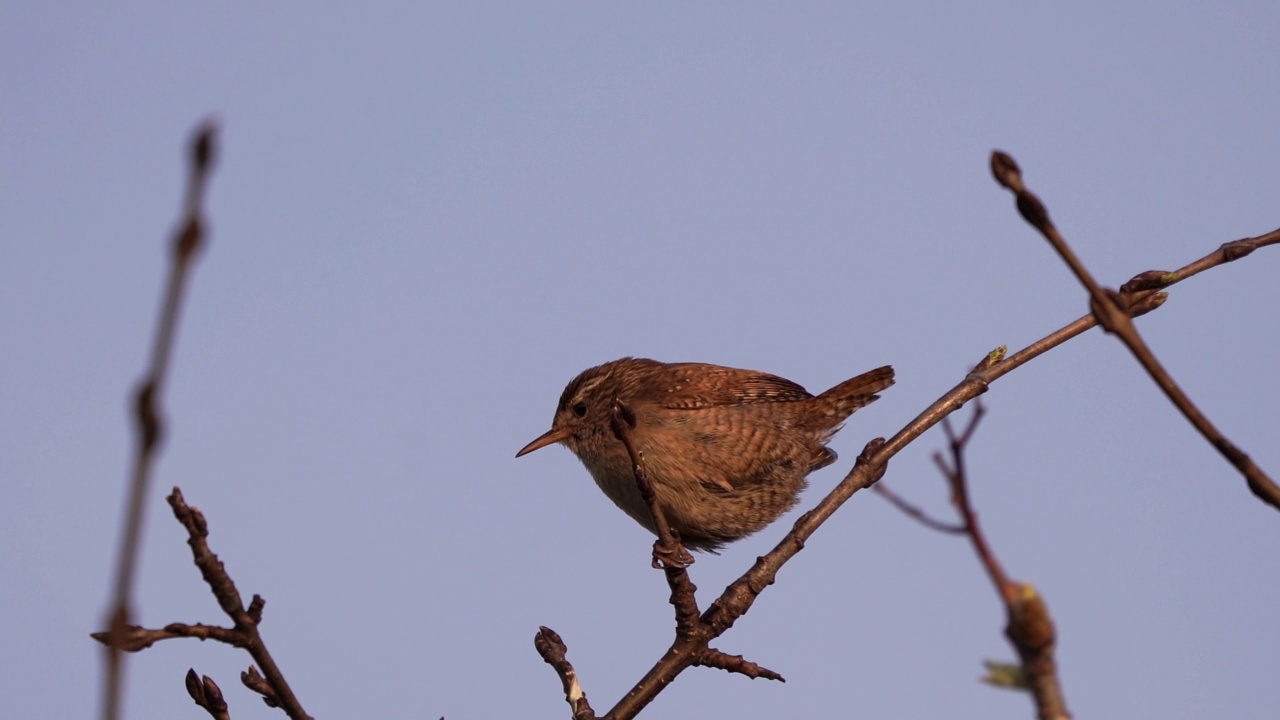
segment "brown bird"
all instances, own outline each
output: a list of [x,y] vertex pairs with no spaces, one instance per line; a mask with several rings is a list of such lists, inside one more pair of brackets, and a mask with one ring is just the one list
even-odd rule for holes
[[615,400],[631,408],[637,421],[628,436],[641,454],[658,502],[670,524],[688,548],[711,552],[761,529],[795,505],[809,473],[833,463],[838,455],[826,446],[851,413],[879,398],[876,394],[894,384],[892,367],[885,366],[852,378],[815,397],[798,384],[772,374],[699,363],[664,363],[648,359],[624,358],[582,371],[562,392],[551,429],[521,449],[516,458],[559,441],[580,458],[600,488],[619,507],[648,530],[657,533],[649,510],[639,493],[626,447],[614,434],[609,426]]

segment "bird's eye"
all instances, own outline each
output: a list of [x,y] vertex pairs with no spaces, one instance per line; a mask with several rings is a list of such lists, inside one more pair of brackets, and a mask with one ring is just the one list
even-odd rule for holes
[[584,402],[580,401],[572,406],[572,410],[575,415],[580,418],[585,416],[587,410],[587,406]]

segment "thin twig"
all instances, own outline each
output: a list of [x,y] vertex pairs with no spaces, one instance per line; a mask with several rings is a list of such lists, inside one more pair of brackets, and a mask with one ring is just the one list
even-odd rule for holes
[[150,629],[138,626],[130,625],[125,633],[113,635],[110,631],[91,633],[91,637],[108,646],[126,652],[139,652],[162,640],[177,638],[195,638],[203,640],[213,640],[236,646],[240,640],[235,629],[201,624],[192,624],[172,623],[161,629]]
[[[218,641],[234,647],[245,649],[263,670],[261,676],[253,666],[241,679],[247,686],[261,694],[269,706],[282,708],[293,720],[311,720],[294,694],[261,637],[258,629],[266,602],[258,595],[254,595],[248,607],[244,606],[241,595],[222,563],[208,545],[208,527],[206,519],[199,510],[187,505],[179,488],[175,487],[167,499],[175,516],[187,531],[194,562],[223,610],[234,623],[232,628],[200,624],[171,623],[162,629],[148,629],[130,625],[123,630],[93,633],[92,637],[117,651],[137,652],[161,640],[180,637]],[[192,686],[188,677],[188,690]]]
[[871,489],[886,500],[903,513],[931,529],[948,534],[963,534],[967,531],[963,526],[945,522],[931,517],[920,508],[904,499],[884,483],[876,483]]
[[[1245,477],[1249,489],[1260,499],[1280,510],[1280,487],[1241,450],[1216,428],[1171,377],[1139,334],[1128,310],[1128,295],[1099,286],[1050,219],[1047,209],[1038,197],[1025,188],[1018,165],[1011,156],[996,150],[992,155],[991,165],[996,181],[1015,195],[1018,209],[1023,218],[1044,236],[1090,294],[1091,313],[1107,332],[1114,334],[1122,341],[1168,398],[1197,430]],[[1220,247],[1221,261],[1226,262],[1245,256],[1259,245],[1255,244],[1232,244],[1231,251]]]
[[1006,634],[1021,659],[1022,676],[1024,684],[1032,693],[1040,720],[1069,720],[1070,715],[1067,709],[1054,654],[1056,633],[1044,600],[1030,584],[1013,582],[1008,576],[999,562],[979,523],[969,495],[965,456],[967,447],[986,410],[979,401],[964,431],[956,435],[948,419],[942,422],[948,440],[950,463],[939,454],[934,456],[935,462],[947,480],[952,492],[952,500],[962,518],[975,552],[991,580],[1006,609]]
[[208,531],[207,522],[199,510],[187,505],[179,488],[175,487],[167,499],[177,519],[188,531],[188,541],[195,563],[223,610],[234,623],[234,645],[246,649],[262,671],[264,677],[273,690],[279,706],[294,720],[311,720],[290,687],[261,637],[258,627],[265,602],[257,594],[246,609],[239,593],[223,564],[210,548],[207,542]]
[[630,458],[637,487],[650,512],[658,539],[654,547],[653,564],[654,568],[676,566],[682,569],[693,564],[694,559],[684,547],[675,531],[667,521],[663,509],[657,500],[653,486],[647,475],[642,455],[630,440],[630,431],[635,427],[636,417],[632,408],[616,400],[611,411],[610,425],[612,432],[624,445]]
[[[216,127],[207,120],[197,128],[189,149],[189,172],[182,218],[172,240],[172,263],[153,342],[149,366],[137,392],[134,407],[138,438],[135,447],[125,516],[115,569],[111,603],[106,622],[112,634],[128,634],[132,616],[132,594],[151,470],[164,430],[160,401],[177,330],[180,311],[193,262],[204,241],[202,216],[204,193],[215,156]],[[116,642],[108,643],[107,664],[102,710],[103,717],[112,720],[119,718],[123,669],[123,658]]]
[[677,628],[677,637],[692,635],[700,613],[696,599],[696,588],[686,570],[695,560],[684,547],[674,529],[670,527],[647,473],[642,455],[634,446],[629,433],[636,423],[634,412],[625,404],[616,401],[611,418],[611,429],[627,450],[639,492],[649,509],[658,538],[653,548],[653,566],[664,570],[671,591],[670,602],[675,609]]
[[968,494],[967,472],[965,466],[965,448],[985,413],[985,409],[980,400],[974,403],[973,413],[964,432],[957,436],[948,417],[944,419],[942,425],[947,438],[951,457],[950,464],[939,454],[935,454],[934,461],[948,481],[952,492],[952,501],[961,516],[964,527],[974,546],[975,551],[999,593],[1007,605],[1014,603],[1017,597],[1017,584],[1010,580],[998,561],[979,524]]
[[653,547],[653,567],[663,569],[671,592],[669,600],[675,611],[677,640],[694,636],[700,612],[696,598],[696,587],[686,570],[695,560],[681,542],[677,534],[668,522],[646,470],[642,454],[635,447],[629,434],[636,422],[634,412],[625,404],[616,401],[611,418],[611,428],[616,437],[622,442],[630,458],[637,487],[650,512],[658,538]]
[[596,716],[589,703],[586,696],[579,683],[576,672],[567,658],[567,647],[559,635],[549,628],[543,626],[535,636],[535,647],[545,662],[553,668],[561,680],[566,699],[571,708],[573,720],[596,720]]

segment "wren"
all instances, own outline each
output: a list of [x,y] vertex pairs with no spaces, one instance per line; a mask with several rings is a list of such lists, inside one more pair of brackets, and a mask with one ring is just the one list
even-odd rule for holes
[[848,380],[815,397],[796,383],[768,373],[697,363],[664,363],[649,359],[623,358],[584,371],[569,383],[560,397],[550,430],[520,449],[516,458],[554,443],[564,444],[580,459],[604,494],[642,526],[656,533],[652,516],[638,489],[627,449],[610,428],[615,401],[630,407],[636,420],[628,438],[641,456],[658,503],[673,530],[689,549],[713,552],[764,527],[795,505],[809,473],[833,463],[838,455],[826,445],[854,411],[876,400],[879,392],[893,385],[893,369],[886,365]]

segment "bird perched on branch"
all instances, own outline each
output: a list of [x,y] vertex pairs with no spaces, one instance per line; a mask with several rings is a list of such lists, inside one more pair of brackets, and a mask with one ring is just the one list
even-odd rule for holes
[[651,532],[657,532],[649,509],[639,492],[630,455],[610,425],[616,402],[629,409],[635,421],[627,436],[640,455],[662,513],[684,544],[691,549],[713,552],[768,525],[796,503],[809,473],[835,462],[837,455],[826,445],[854,411],[878,399],[877,393],[893,385],[893,369],[887,366],[864,373],[815,396],[796,383],[768,373],[697,363],[664,363],[648,359],[624,358],[585,370],[568,384],[560,398],[550,430],[519,450],[517,457],[558,442],[566,446],[583,462],[597,484],[614,503]]

